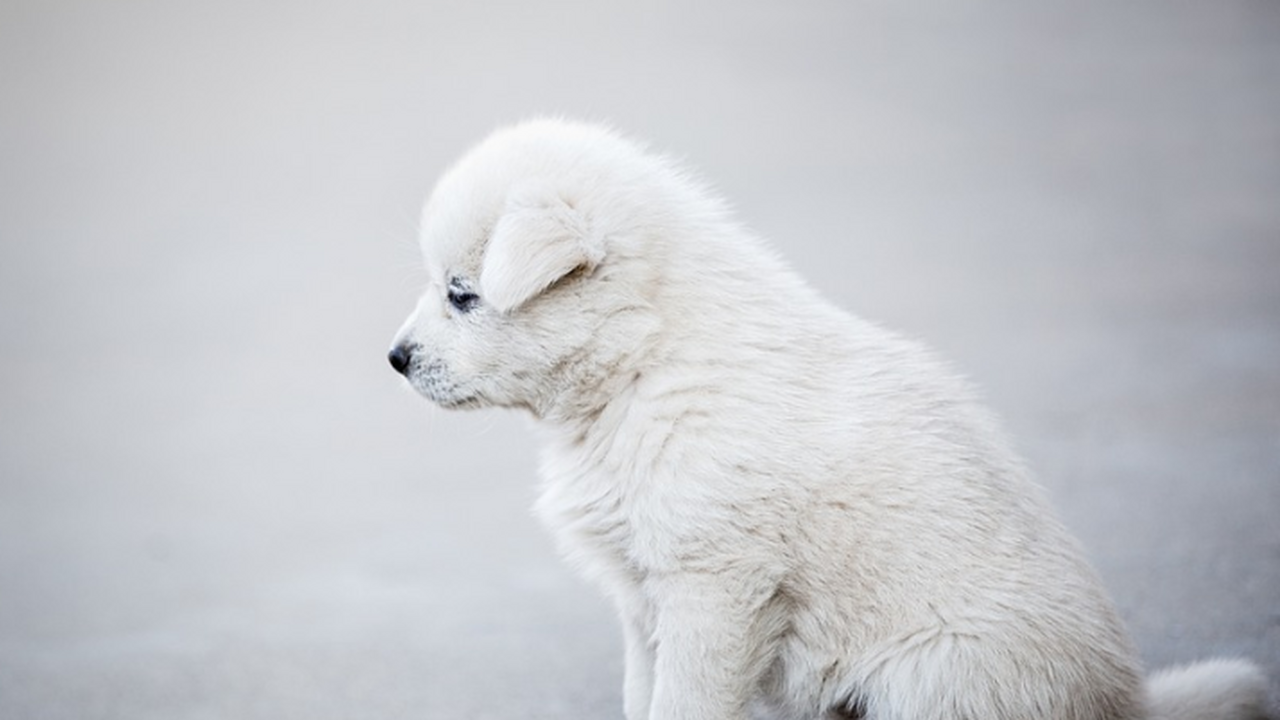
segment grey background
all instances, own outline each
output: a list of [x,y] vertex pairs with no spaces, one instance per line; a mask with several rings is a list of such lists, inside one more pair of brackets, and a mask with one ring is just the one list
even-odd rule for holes
[[414,232],[419,203],[444,165],[496,125],[543,112],[608,120],[699,167],[825,294],[848,308],[928,340],[978,382],[1099,567],[1152,667],[1218,654],[1251,656],[1280,679],[1280,4],[1270,2],[1004,3],[915,7],[886,3],[446,4],[431,2],[84,2],[8,0],[0,7],[0,718],[621,718],[619,637],[609,608],[561,564],[529,514],[536,456],[525,418],[499,412],[444,414],[411,395],[383,357],[419,286]]

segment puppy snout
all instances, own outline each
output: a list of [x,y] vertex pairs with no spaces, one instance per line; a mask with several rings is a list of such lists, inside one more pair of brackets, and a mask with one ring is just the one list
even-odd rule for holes
[[411,364],[414,347],[408,343],[398,343],[392,348],[388,354],[388,359],[392,367],[400,374],[406,375]]

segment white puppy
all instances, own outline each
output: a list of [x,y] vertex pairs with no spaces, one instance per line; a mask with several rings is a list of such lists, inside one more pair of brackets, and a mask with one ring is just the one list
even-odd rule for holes
[[505,406],[528,409],[548,432],[538,513],[556,534],[565,554],[603,587],[620,612],[626,645],[625,714],[631,720],[738,720],[758,711],[782,718],[864,717],[879,720],[1092,720],[1244,718],[1257,711],[1266,685],[1257,669],[1243,661],[1214,661],[1166,674],[1143,684],[1136,654],[1099,582],[969,388],[920,345],[849,315],[823,300],[756,238],[735,223],[721,202],[674,164],[600,127],[542,119],[497,132],[461,160],[438,184],[424,212],[421,238],[430,285],[396,340],[389,359],[423,395],[445,407]]

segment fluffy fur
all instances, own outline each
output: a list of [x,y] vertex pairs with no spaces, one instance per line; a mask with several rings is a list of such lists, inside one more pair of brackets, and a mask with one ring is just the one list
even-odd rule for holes
[[1197,720],[1246,718],[1258,711],[1265,683],[1251,664],[1220,660],[1143,681],[1135,652],[1099,582],[969,387],[918,344],[841,311],[818,296],[759,240],[733,222],[720,201],[676,165],[600,127],[544,119],[499,131],[465,156],[439,183],[424,211],[422,245],[430,284],[396,341],[392,360],[418,391],[444,407],[523,407],[540,419],[546,440],[538,514],[554,532],[565,555],[613,598],[621,618],[626,647],[625,712],[628,720],[737,720],[756,713],[782,718],[864,717],[879,720]]

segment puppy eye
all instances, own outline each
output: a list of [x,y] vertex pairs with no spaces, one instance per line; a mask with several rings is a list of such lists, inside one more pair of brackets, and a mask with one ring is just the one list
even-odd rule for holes
[[449,302],[458,312],[465,313],[473,309],[479,302],[479,297],[476,293],[450,288],[448,291],[448,298]]

